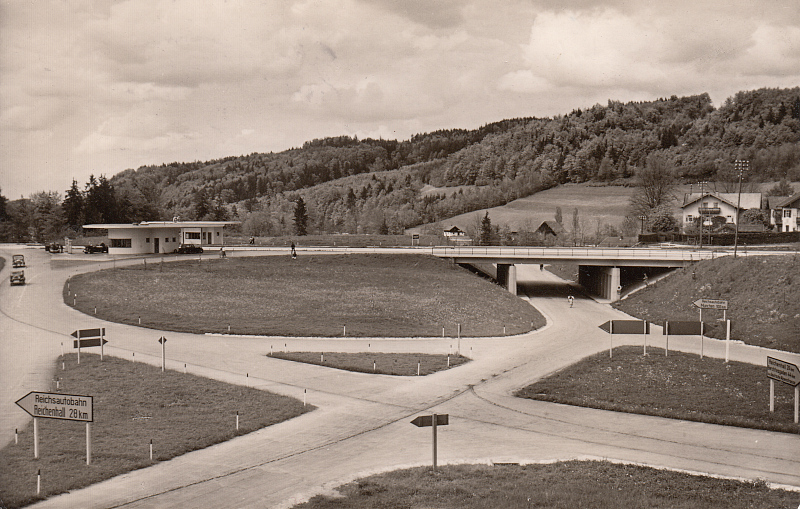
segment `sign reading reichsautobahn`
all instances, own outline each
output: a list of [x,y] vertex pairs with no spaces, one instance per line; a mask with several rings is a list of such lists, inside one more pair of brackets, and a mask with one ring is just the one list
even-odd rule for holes
[[88,422],[93,422],[93,396],[88,396],[53,393],[30,392],[15,403],[33,417],[48,418]]

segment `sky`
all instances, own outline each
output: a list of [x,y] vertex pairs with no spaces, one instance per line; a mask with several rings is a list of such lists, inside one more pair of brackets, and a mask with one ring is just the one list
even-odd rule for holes
[[36,0],[0,0],[0,193],[12,200],[41,191],[66,192],[74,178],[82,189],[91,174],[111,176],[125,169],[162,163],[200,161],[259,152],[283,151],[313,139],[339,135],[405,140],[415,134],[453,128],[473,129],[505,118],[553,116],[613,100],[625,102],[707,93],[717,106],[740,90],[800,86],[800,9],[796,0],[349,0]]

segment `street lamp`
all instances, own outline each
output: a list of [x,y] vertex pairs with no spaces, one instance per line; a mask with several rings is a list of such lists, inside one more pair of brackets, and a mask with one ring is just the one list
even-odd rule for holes
[[739,174],[739,181],[737,202],[735,228],[734,259],[737,255],[738,241],[738,224],[740,220],[740,206],[741,196],[742,178],[743,172],[749,169],[749,160],[736,160],[734,164]]

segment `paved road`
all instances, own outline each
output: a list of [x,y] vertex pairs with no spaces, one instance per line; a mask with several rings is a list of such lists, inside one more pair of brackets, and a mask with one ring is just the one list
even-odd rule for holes
[[[446,352],[455,347],[452,339],[421,340],[262,338],[203,336],[156,331],[96,321],[60,303],[60,290],[65,279],[81,267],[50,268],[45,252],[31,252],[30,286],[0,289],[3,360],[13,370],[0,373],[3,391],[0,412],[3,444],[14,434],[7,426],[24,426],[27,416],[12,403],[30,390],[49,390],[53,374],[48,368],[73,329],[105,325],[110,340],[105,353],[160,365],[160,346],[155,339],[165,334],[169,337],[168,366],[234,383],[246,384],[301,398],[320,408],[296,419],[81,490],[46,500],[35,507],[283,507],[370,472],[430,463],[430,432],[408,424],[414,416],[434,411],[451,415],[451,425],[440,428],[439,462],[538,461],[589,457],[606,458],[734,477],[766,479],[770,482],[800,487],[800,463],[796,436],[570,407],[513,398],[510,391],[592,353],[609,348],[609,336],[596,327],[606,320],[627,317],[606,305],[580,298],[570,310],[565,296],[572,291],[560,280],[535,268],[519,268],[520,289],[530,293],[529,299],[548,319],[548,326],[534,333],[509,338],[461,339],[461,350],[475,359],[465,366],[423,377],[394,377],[352,373],[267,359],[270,348],[295,350],[392,351]],[[764,364],[766,351],[734,344],[732,359]],[[699,352],[698,338],[671,338],[670,348]],[[706,340],[705,355],[724,357],[723,342]],[[615,340],[641,342],[641,336],[615,336]],[[656,334],[648,338],[657,345],[664,338]]]

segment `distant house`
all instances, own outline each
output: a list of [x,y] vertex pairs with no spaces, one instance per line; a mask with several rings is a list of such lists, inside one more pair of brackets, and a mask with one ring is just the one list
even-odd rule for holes
[[682,208],[683,225],[684,229],[695,224],[698,217],[703,217],[707,221],[716,216],[725,218],[727,224],[738,224],[741,211],[752,209],[762,209],[762,193],[728,193],[706,192],[704,193],[690,193],[685,195]]
[[170,253],[177,249],[181,244],[190,244],[200,246],[223,245],[224,239],[223,229],[225,225],[239,224],[233,221],[180,221],[176,218],[172,221],[163,221],[143,222],[131,224],[99,224],[83,225],[84,229],[102,229],[108,231],[109,247],[109,254],[149,254]]
[[557,221],[543,221],[540,225],[535,232],[536,233],[546,237],[548,235],[556,237],[561,234],[565,231],[564,227]]
[[462,237],[466,236],[466,233],[462,230],[456,226],[452,226],[442,232],[445,237]]
[[800,193],[790,197],[769,197],[770,220],[770,224],[776,227],[777,230],[783,232],[791,232],[800,231]]

